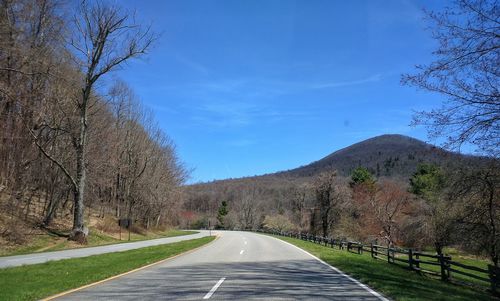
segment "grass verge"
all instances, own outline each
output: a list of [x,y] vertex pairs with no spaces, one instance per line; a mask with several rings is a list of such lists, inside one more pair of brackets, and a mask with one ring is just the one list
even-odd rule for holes
[[0,300],[36,300],[111,277],[176,255],[201,246],[214,240],[214,236],[197,239],[121,252],[111,253],[81,258],[77,258],[11,268],[0,269]]
[[[9,249],[0,249],[0,256],[8,256],[55,251],[87,247],[101,246],[105,245],[129,242],[128,239],[128,233],[122,233],[122,240],[120,240],[96,229],[91,229],[87,245],[80,245],[65,238],[55,236],[54,234],[45,234],[40,236],[27,245]],[[167,231],[155,232],[150,231],[146,234],[131,233],[131,238],[130,242],[153,239],[170,237],[194,234],[199,233],[196,231],[188,231],[172,229]]]
[[422,275],[399,266],[393,265],[381,260],[372,259],[369,254],[360,255],[341,250],[331,248],[293,238],[274,236],[277,238],[293,244],[307,251],[333,266],[337,267],[345,273],[355,278],[394,300],[444,300],[463,301],[476,300],[480,301],[493,300],[500,300],[492,297],[488,292],[481,290],[449,283],[443,282],[437,279]]

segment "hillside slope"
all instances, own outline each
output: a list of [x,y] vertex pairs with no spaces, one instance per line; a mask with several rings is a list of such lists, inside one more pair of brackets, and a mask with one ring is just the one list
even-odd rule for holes
[[357,167],[362,166],[368,168],[375,176],[379,177],[383,176],[388,177],[408,178],[415,171],[418,164],[424,162],[431,162],[446,167],[457,167],[471,164],[474,166],[480,164],[486,160],[480,157],[465,155],[448,151],[411,137],[400,135],[387,134],[371,138],[339,150],[319,160],[307,165],[291,170],[276,173],[275,175],[290,177],[310,177],[326,170],[336,169],[340,175],[347,176]]
[[234,179],[228,179],[185,186],[186,199],[182,208],[191,215],[192,223],[207,226],[207,217],[215,218],[222,201],[227,201],[230,213],[226,226],[230,228],[249,229],[262,226],[264,216],[269,213],[279,213],[288,212],[290,218],[294,224],[299,225],[303,222],[302,209],[312,207],[315,199],[315,193],[311,184],[319,173],[329,170],[337,170],[340,176],[338,180],[343,183],[347,182],[352,170],[360,166],[366,167],[378,178],[388,178],[407,184],[409,179],[416,170],[419,163],[434,163],[445,168],[473,168],[489,162],[488,158],[464,155],[447,151],[416,139],[400,135],[382,135],[355,144],[335,152],[313,163],[291,170],[258,176]]

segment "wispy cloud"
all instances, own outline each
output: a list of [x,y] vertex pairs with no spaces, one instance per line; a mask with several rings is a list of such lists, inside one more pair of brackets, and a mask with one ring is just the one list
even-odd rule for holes
[[313,84],[309,87],[312,89],[318,89],[333,88],[349,86],[359,85],[367,83],[376,82],[382,80],[382,74],[375,74],[365,78],[347,81],[329,82],[314,84]]
[[230,96],[234,98],[244,99],[265,98],[269,99],[276,96],[293,94],[308,90],[327,89],[331,89],[378,82],[383,80],[383,76],[380,72],[366,77],[354,79],[335,81],[297,81],[263,78],[247,78],[207,80],[189,83],[185,85],[175,86],[166,86],[162,89],[183,94],[188,94],[192,96],[202,97],[206,97],[207,95]]
[[206,103],[194,108],[193,114],[191,117],[192,120],[203,124],[207,124],[213,126],[225,127],[228,126],[244,126],[252,123],[254,117],[262,113],[265,109],[254,104],[235,101],[228,102],[220,101],[211,101],[213,102]]
[[366,77],[355,79],[340,81],[323,81],[307,82],[287,81],[271,79],[237,79],[213,81],[205,82],[194,84],[194,88],[204,89],[214,92],[237,93],[241,96],[274,95],[291,94],[302,91],[309,90],[335,88],[358,85],[382,81],[383,78],[381,73],[377,73]]
[[382,80],[382,74],[375,74],[367,77],[345,81],[317,82],[305,82],[287,81],[272,79],[256,79],[246,78],[211,80],[207,80],[189,84],[182,87],[170,87],[174,90],[169,89],[173,96],[189,100],[182,106],[182,111],[187,112],[191,122],[199,126],[220,127],[239,127],[246,126],[256,123],[274,123],[293,118],[297,120],[313,119],[318,112],[308,109],[277,106],[275,100],[279,97],[310,90],[327,89],[333,89],[348,86],[361,85]]
[[183,55],[179,54],[175,54],[174,56],[177,61],[191,69],[199,73],[201,73],[205,75],[209,73],[209,69],[205,66],[204,65],[189,58]]
[[283,120],[292,118],[299,119],[312,118],[314,112],[310,110],[296,110],[288,108],[278,108],[270,104],[264,104],[260,102],[228,101],[212,101],[199,106],[190,108],[191,116],[191,121],[203,126],[220,127],[237,127],[248,126],[257,123],[266,124],[275,123]]

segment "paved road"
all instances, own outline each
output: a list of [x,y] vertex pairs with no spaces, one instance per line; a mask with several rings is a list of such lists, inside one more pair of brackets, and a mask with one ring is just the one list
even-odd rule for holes
[[362,300],[388,300],[321,262],[302,250],[275,238],[258,234],[245,232],[221,232],[219,239],[205,247],[193,252],[136,272],[62,296],[56,300],[206,300]]
[[96,247],[92,247],[50,252],[36,253],[23,255],[0,257],[0,268],[17,266],[41,263],[49,261],[81,257],[85,257],[93,255],[130,250],[151,246],[176,242],[208,236],[208,231],[199,231],[200,233],[195,234],[172,237],[149,240],[126,243],[116,244]]

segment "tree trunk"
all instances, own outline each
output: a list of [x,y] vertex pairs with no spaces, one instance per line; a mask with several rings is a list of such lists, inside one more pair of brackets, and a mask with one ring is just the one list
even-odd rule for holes
[[46,227],[50,225],[52,221],[58,205],[59,203],[59,199],[55,198],[54,199],[54,195],[52,192],[49,203],[47,206],[47,207],[44,219],[43,218],[42,226]]
[[76,143],[76,154],[77,160],[76,177],[75,181],[76,186],[74,190],[74,207],[73,211],[74,219],[73,227],[69,239],[82,243],[86,243],[87,241],[88,230],[84,224],[84,196],[86,179],[85,150],[87,130],[87,108],[86,102],[88,99],[90,93],[89,89],[83,91],[83,99],[84,103],[81,107],[80,114],[80,133],[78,141]]
[[87,239],[88,231],[84,224],[84,193],[85,181],[78,181],[78,186],[74,193],[74,197],[73,220],[74,221],[72,231],[70,235],[69,239],[76,241],[80,243],[86,243]]
[[161,214],[162,213],[158,214],[158,216],[156,220],[156,227],[158,227],[160,223],[161,218]]

